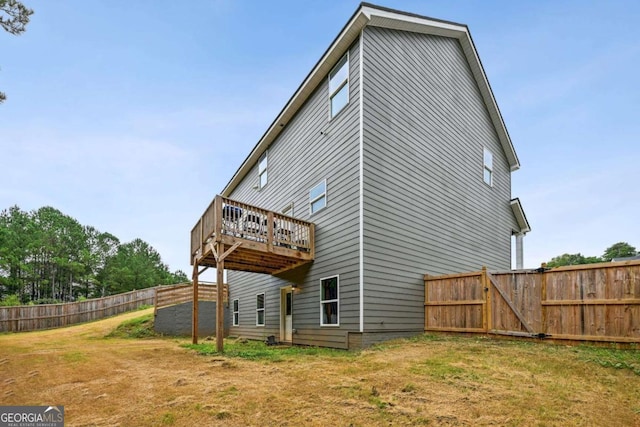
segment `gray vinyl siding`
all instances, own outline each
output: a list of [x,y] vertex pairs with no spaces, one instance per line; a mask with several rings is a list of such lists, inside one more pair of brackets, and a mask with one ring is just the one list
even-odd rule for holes
[[[188,302],[169,306],[158,309],[154,317],[154,331],[160,334],[172,336],[188,336],[192,335],[192,324],[193,302]],[[212,301],[198,301],[198,337],[216,336],[216,303]],[[231,322],[231,314],[228,307],[225,304],[224,313],[224,335],[227,336]]]
[[[279,286],[270,286],[267,290],[269,276],[265,275],[240,272],[232,272],[228,271],[228,281],[230,285],[230,290],[229,301],[239,299],[239,326],[230,326],[230,335],[251,339],[263,340],[270,335],[279,336],[280,293],[279,288],[288,285],[284,283]],[[256,326],[257,294],[265,292],[265,326]],[[241,283],[243,288],[238,287]],[[232,281],[231,276],[234,276]]]
[[[443,274],[476,270],[483,266],[503,270],[510,268],[510,242],[514,219],[510,207],[510,168],[458,40],[366,26],[364,37],[364,135],[364,232],[365,332],[422,330],[424,326],[424,274]],[[493,153],[493,188],[483,182],[483,146]]]
[[[254,339],[262,339],[269,335],[280,336],[280,288],[295,283],[298,287],[293,296],[293,343],[347,348],[347,331],[359,330],[359,242],[358,238],[359,220],[359,183],[358,179],[359,151],[359,84],[358,47],[357,43],[350,48],[349,85],[349,103],[334,119],[329,120],[328,82],[326,78],[268,149],[268,184],[260,190],[253,189],[258,183],[258,164],[233,191],[230,198],[279,212],[293,201],[294,207],[293,217],[314,222],[316,234],[316,257],[314,263],[283,273],[277,277],[243,272],[228,272],[231,299],[239,298],[240,326],[231,327],[230,334]],[[320,327],[320,279],[339,274],[340,327]],[[327,186],[327,206],[313,215],[309,213],[309,190],[324,178]],[[265,327],[255,327],[255,294],[265,291],[266,311]]]
[[[274,276],[229,271],[230,300],[239,299],[240,325],[230,328],[231,335],[264,340],[269,334],[280,338],[280,288],[296,284],[297,288],[293,295],[293,343],[344,348],[364,346],[377,341],[423,331],[424,323],[424,274],[442,274],[476,270],[483,266],[501,270],[510,269],[511,230],[517,226],[510,207],[510,168],[458,40],[372,27],[364,28],[363,155],[364,167],[364,333],[359,333],[359,68],[358,43],[350,48],[349,105],[333,119],[329,119],[328,83],[326,78],[268,149],[268,184],[258,191],[258,167],[257,163],[229,197],[277,211],[294,202],[293,216],[316,223],[316,260],[311,264]],[[320,279],[339,274],[340,327],[320,327]],[[313,215],[309,215],[308,190],[325,178],[327,183],[327,207]],[[483,182],[483,147],[493,153],[493,187]],[[255,327],[256,294],[265,292],[265,327]]]

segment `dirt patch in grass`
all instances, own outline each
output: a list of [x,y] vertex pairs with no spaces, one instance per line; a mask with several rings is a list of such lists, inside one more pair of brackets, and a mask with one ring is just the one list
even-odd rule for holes
[[226,341],[226,353],[220,356],[209,343],[193,348],[186,339],[155,337],[142,339],[120,338],[112,332],[122,323],[134,319],[119,329],[126,337],[147,322],[151,309],[71,328],[0,336],[0,400],[3,405],[65,405],[67,425],[176,426],[211,425],[229,426],[274,425],[288,426],[455,425],[560,425],[640,425],[640,352],[605,348],[553,346],[528,342],[431,335],[380,345],[366,351],[350,352],[300,347],[266,347],[261,343]]

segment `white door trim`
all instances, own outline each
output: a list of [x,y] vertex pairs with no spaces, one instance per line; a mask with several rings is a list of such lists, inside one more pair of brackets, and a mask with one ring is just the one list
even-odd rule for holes
[[[289,324],[287,324],[286,305],[286,295],[291,292],[292,304],[293,304],[293,286],[280,287],[280,337],[279,341],[286,343],[292,343],[292,334],[293,330],[292,327],[292,323],[293,307],[291,307],[291,311],[290,320]],[[287,326],[289,330],[287,332]]]

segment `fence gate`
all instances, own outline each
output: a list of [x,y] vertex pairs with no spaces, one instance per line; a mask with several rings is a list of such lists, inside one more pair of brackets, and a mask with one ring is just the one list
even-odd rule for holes
[[516,280],[510,275],[492,275],[484,268],[479,272],[440,276],[435,277],[425,276],[425,331],[475,332],[517,336],[538,336],[540,323],[532,322],[532,300],[536,294],[535,284],[525,277],[520,277]]
[[491,301],[487,306],[487,333],[515,336],[544,336],[540,318],[536,318],[540,304],[540,293],[536,281],[536,275],[523,275],[507,274],[493,275],[483,270],[483,274],[487,283],[487,299]]

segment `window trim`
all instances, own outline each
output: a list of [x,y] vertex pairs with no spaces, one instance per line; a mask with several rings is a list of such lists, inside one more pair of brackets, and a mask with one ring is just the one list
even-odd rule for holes
[[[328,206],[327,185],[327,179],[325,178],[309,189],[309,215],[313,215],[323,210]],[[324,191],[319,195],[312,199],[310,192],[322,184],[324,185]],[[324,197],[325,201],[324,206],[317,210],[313,212],[313,203],[319,200]]]
[[[493,154],[487,147],[483,147],[483,167],[482,178],[484,183],[489,186],[493,188],[494,180]],[[489,166],[486,161],[486,155],[488,152],[491,157],[491,163]],[[489,181],[488,183],[485,174],[487,171],[489,174]]]
[[294,215],[294,203],[293,201],[289,203],[281,210],[281,214],[286,216],[293,217]]
[[[263,327],[265,326],[266,322],[266,296],[265,292],[260,293],[256,294],[256,326]],[[258,296],[259,296],[262,295],[263,306],[262,308],[258,308]],[[263,322],[262,324],[258,323],[259,317],[258,312],[262,311],[263,313]]]
[[[320,279],[320,289],[319,287],[320,295],[320,327],[340,327],[340,282],[339,275],[340,274],[326,277]],[[325,281],[334,278],[337,280],[337,299],[327,300],[323,300],[323,281]],[[336,323],[325,324],[323,321],[323,304],[332,303],[334,302],[338,303],[337,304]]]
[[[349,76],[350,70],[350,59],[349,50],[336,63],[327,76],[328,79],[329,93],[328,99],[329,103],[329,121],[335,117],[349,105],[350,101],[349,86],[350,80]],[[341,108],[334,113],[332,107],[332,102],[334,98],[346,85],[347,93],[347,101]],[[331,85],[332,75],[341,69],[339,67],[346,66],[347,67],[345,80],[339,83],[333,91],[331,91]]]
[[[266,150],[260,157],[258,161],[258,185],[259,189],[265,188],[268,183],[268,150]],[[265,182],[263,186],[262,182],[262,179],[263,173],[265,176]],[[262,163],[264,159],[265,165],[263,170],[261,170]]]
[[239,299],[237,298],[232,300],[232,325],[235,326],[239,326]]

